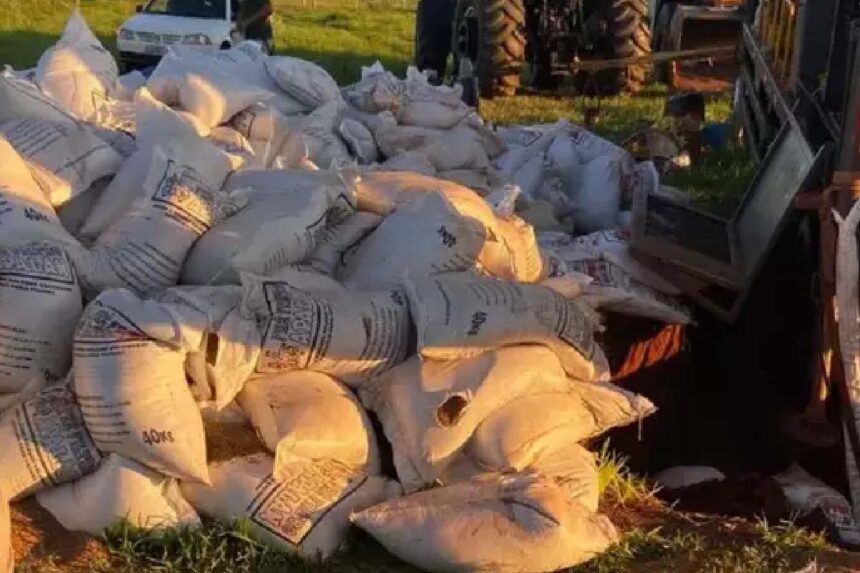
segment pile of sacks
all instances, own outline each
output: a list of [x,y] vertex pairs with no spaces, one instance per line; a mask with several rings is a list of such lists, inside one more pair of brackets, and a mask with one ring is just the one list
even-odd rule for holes
[[[252,42],[226,51],[171,50],[148,79],[137,73],[117,78],[116,64],[76,14],[62,37],[30,72],[0,74],[0,399],[0,571],[11,570],[8,503],[32,495],[68,529],[96,534],[123,518],[144,529],[198,525],[201,515],[224,520],[247,519],[258,538],[281,550],[323,560],[335,552],[354,523],[401,558],[427,570],[548,571],[584,562],[618,539],[616,531],[599,509],[596,458],[578,443],[648,416],[656,409],[647,399],[613,386],[596,334],[602,329],[598,309],[686,323],[690,315],[672,297],[678,291],[631,259],[616,221],[590,235],[539,233],[515,212],[540,205],[540,189],[504,185],[503,165],[518,177],[563,144],[576,151],[577,163],[541,176],[560,179],[603,158],[585,155],[582,140],[606,146],[619,170],[616,209],[648,168],[629,164],[615,147],[567,124],[495,133],[460,103],[456,89],[433,87],[411,71],[404,82],[373,66],[358,84],[341,90],[318,65],[287,57],[265,57]],[[230,438],[222,431],[255,431],[260,452],[213,456]],[[539,134],[540,150],[511,140],[528,131]],[[573,201],[587,185],[567,185]]]

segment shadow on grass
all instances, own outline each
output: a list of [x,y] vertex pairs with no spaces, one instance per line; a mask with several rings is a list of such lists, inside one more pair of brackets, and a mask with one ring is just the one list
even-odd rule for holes
[[[29,30],[6,30],[0,32],[0,66],[9,65],[16,69],[23,69],[35,66],[43,52],[59,40],[60,34],[50,34]],[[111,35],[97,34],[99,41],[115,55],[115,37]]]

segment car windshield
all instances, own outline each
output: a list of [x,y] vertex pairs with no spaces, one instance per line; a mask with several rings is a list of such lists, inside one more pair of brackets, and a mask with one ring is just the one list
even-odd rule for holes
[[146,6],[143,11],[146,13],[161,14],[177,16],[203,18],[226,19],[226,4],[225,0],[151,0]]

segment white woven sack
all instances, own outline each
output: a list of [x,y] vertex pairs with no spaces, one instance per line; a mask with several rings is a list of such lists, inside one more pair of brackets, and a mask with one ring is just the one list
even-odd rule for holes
[[197,401],[210,403],[215,410],[224,410],[240,391],[253,372],[260,349],[261,336],[254,323],[241,318],[238,307],[241,299],[241,288],[237,286],[195,287],[182,286],[168,289],[157,296],[162,303],[192,308],[206,318],[206,330],[199,347],[188,352],[185,362],[186,373],[191,383],[191,389]]
[[127,287],[142,293],[150,293],[177,284],[185,258],[195,241],[220,222],[240,210],[246,201],[243,192],[221,191],[222,185],[231,169],[230,158],[204,141],[175,141],[171,146],[160,145],[153,148],[152,159],[146,177],[142,182],[143,194],[123,217],[101,234],[90,252],[79,251],[73,254],[81,281],[89,295],[111,287]]
[[226,73],[217,73],[211,70],[204,74],[192,72],[184,74],[178,84],[179,94],[179,101],[183,109],[194,115],[204,126],[213,127],[224,123],[241,111],[264,99],[267,91]]
[[353,119],[347,118],[343,118],[338,127],[338,132],[346,143],[351,153],[357,160],[360,164],[369,164],[373,163],[377,160],[379,155],[375,140],[370,130],[362,123]]
[[600,435],[613,428],[639,422],[656,411],[656,407],[647,399],[608,383],[587,383],[573,381],[561,391],[534,393],[509,402],[486,418],[476,430],[470,446],[470,452],[477,461],[491,467],[503,469],[510,465],[520,468],[526,467],[545,450],[550,450]]
[[222,520],[246,519],[255,538],[277,550],[300,555],[309,559],[328,559],[341,546],[350,527],[349,513],[371,506],[397,494],[397,485],[381,477],[372,477],[335,460],[327,460],[296,462],[282,469],[282,482],[272,478],[273,459],[264,453],[211,464],[212,486],[208,487],[188,482],[181,483],[185,498],[202,514]]
[[200,525],[200,520],[195,511],[182,496],[178,481],[174,478],[166,477],[138,463],[110,453],[95,472],[80,479],[39,493],[36,500],[68,531],[80,531],[95,536],[102,535],[106,529],[121,522],[137,528],[150,529],[164,529]]
[[164,141],[172,139],[205,137],[209,134],[211,126],[205,124],[194,115],[184,111],[176,111],[155,98],[148,88],[142,88],[136,93],[134,98],[136,127],[136,137],[139,148],[143,148]]
[[381,216],[365,212],[355,212],[336,224],[327,226],[320,236],[315,249],[298,267],[331,276],[335,276],[337,270],[344,262],[344,258],[346,253],[376,229],[382,220]]
[[333,100],[319,107],[304,118],[302,126],[303,141],[307,147],[309,158],[322,169],[337,167],[352,161],[352,156],[346,144],[337,131],[341,114],[341,104]]
[[570,384],[558,359],[550,350],[539,346],[520,346],[489,351],[477,357],[448,362],[423,361],[417,356],[359,388],[362,403],[378,415],[393,450],[398,477],[407,492],[434,483],[467,443],[478,426],[487,416],[518,397],[541,392],[564,391]]
[[5,333],[0,339],[0,412],[11,405],[33,394],[47,383],[64,378],[71,363],[71,343],[76,325],[82,311],[82,295],[71,260],[62,247],[49,243],[34,243],[13,247],[0,247],[0,328]]
[[336,82],[326,71],[319,66],[311,62],[288,56],[272,56],[265,61],[265,68],[274,81],[289,95],[310,108],[315,109],[327,103],[336,101],[340,99],[340,92]]
[[547,233],[540,233],[537,237],[540,249],[550,249],[566,261],[584,260],[599,258],[605,258],[621,268],[632,277],[648,286],[666,294],[676,296],[682,293],[676,286],[638,261],[630,254],[628,233],[618,230],[606,230],[576,237],[566,233],[553,232]]
[[124,160],[112,147],[83,126],[74,126],[33,118],[21,118],[0,123],[0,132],[24,159],[31,163],[37,164],[66,184],[46,190],[49,202],[56,207],[61,205],[76,195],[85,191],[98,179],[116,173]]
[[117,65],[113,57],[92,32],[76,9],[67,21],[62,35],[56,44],[49,48],[41,55],[35,70],[35,81],[43,90],[76,116],[84,120],[93,120],[101,106],[108,98],[108,90],[116,83],[118,75]]
[[353,522],[366,531],[396,556],[424,570],[435,572],[540,573],[568,568],[592,559],[618,539],[618,534],[607,517],[592,513],[572,500],[550,479],[530,474],[487,474],[468,481],[417,493],[381,504],[352,516]]
[[74,347],[74,388],[86,425],[100,451],[117,453],[169,476],[208,483],[209,477],[206,462],[206,444],[201,416],[186,382],[184,365],[187,352],[199,349],[203,333],[208,326],[206,316],[195,309],[140,299],[128,290],[117,289],[104,292],[86,308],[75,334]]
[[401,284],[403,272],[407,272],[413,276],[423,276],[446,272],[467,270],[474,268],[486,241],[486,228],[478,221],[458,214],[451,202],[440,193],[428,193],[402,207],[384,219],[380,225],[357,249],[354,255],[342,270],[340,278],[349,287],[367,290],[396,287]]
[[29,80],[17,78],[12,72],[0,71],[0,123],[14,119],[33,118],[57,122],[70,126],[77,126],[80,122],[65,107],[50,96],[46,94],[37,86]]
[[11,247],[33,241],[46,240],[68,245],[74,245],[78,242],[66,232],[59,220],[44,191],[33,177],[33,173],[15,149],[0,135],[0,164],[3,168],[0,172],[0,245]]
[[101,455],[89,435],[74,394],[64,381],[45,387],[26,401],[0,414],[0,460],[3,470],[0,474],[0,488],[9,499],[23,498],[42,489],[75,480],[94,471],[101,460]]
[[293,462],[332,459],[361,470],[372,476],[380,473],[380,462],[375,433],[366,412],[350,390],[326,374],[295,371],[266,376],[257,376],[246,383],[237,401],[250,418],[251,422],[265,445],[275,456],[273,475],[276,480],[282,481],[282,469]]
[[417,332],[417,350],[423,358],[438,360],[448,360],[471,357],[495,348],[525,344],[541,344],[553,350],[570,376],[585,381],[608,376],[608,364],[593,335],[600,329],[598,319],[586,304],[565,297],[549,288],[477,276],[470,273],[447,273],[422,279],[409,276],[404,282]]
[[328,223],[337,221],[347,213],[354,211],[355,199],[354,186],[347,172],[290,170],[249,170],[235,172],[226,181],[224,190],[227,194],[245,192],[249,202],[242,211],[209,230],[192,248],[183,267],[182,280],[184,284],[222,284],[239,283],[238,271],[271,274],[288,265],[301,262],[313,252]]
[[[309,370],[329,374],[354,388],[405,360],[408,349],[411,323],[406,297],[398,290],[364,292],[324,287],[307,287],[308,273],[283,269],[276,281],[246,274],[242,275],[243,289],[242,314],[257,321],[263,337],[255,372],[265,374],[296,370]],[[330,283],[329,277],[321,277]]]
[[[357,188],[359,209],[386,215],[397,207],[402,211],[404,204],[420,200],[427,195],[436,193],[444,196],[450,208],[471,223],[481,223],[485,239],[476,260],[486,272],[496,277],[529,282],[536,282],[543,275],[543,266],[532,227],[514,215],[496,213],[492,206],[474,191],[455,183],[413,173],[373,171],[363,174]],[[453,266],[444,270],[465,270],[471,266],[459,267]],[[439,200],[427,200],[433,204]],[[381,227],[391,224],[386,221]],[[417,205],[408,209],[418,209]]]

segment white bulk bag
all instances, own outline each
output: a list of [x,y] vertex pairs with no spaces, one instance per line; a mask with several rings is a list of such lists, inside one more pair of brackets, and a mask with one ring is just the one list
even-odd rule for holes
[[36,66],[35,81],[43,90],[79,118],[86,120],[93,119],[100,107],[108,98],[107,92],[116,83],[118,75],[117,65],[112,55],[101,43],[92,32],[76,9],[68,20],[62,35],[56,44],[45,51],[41,56]]
[[[122,164],[123,158],[105,142],[84,126],[70,126],[65,124],[32,118],[23,118],[4,122],[0,126],[0,132],[24,159],[40,166],[67,184],[48,191],[48,199],[52,205],[59,206],[78,194],[85,191],[98,179],[116,173]],[[70,191],[71,196],[63,196]]]
[[87,190],[72,199],[56,209],[57,216],[63,227],[73,236],[80,240],[81,235],[80,231],[94,208],[113,179],[111,178],[103,178],[96,182]]
[[[628,273],[620,266],[602,255],[595,258],[569,260],[561,259],[562,267],[555,271],[560,275],[584,275],[591,279],[581,290],[581,298],[593,307],[598,309],[657,320],[672,324],[692,324],[691,312],[674,298],[650,287]],[[547,281],[547,286],[554,287]]]
[[246,192],[248,203],[242,211],[210,229],[192,248],[183,267],[182,280],[183,284],[238,283],[238,271],[270,274],[289,264],[301,262],[314,251],[329,219],[337,220],[342,214],[354,211],[355,192],[348,173],[335,171],[271,170],[249,170],[235,172],[227,180],[223,190],[227,193]]
[[457,183],[473,190],[483,196],[490,193],[494,186],[492,182],[495,179],[489,170],[452,169],[454,170],[439,171],[438,178]]
[[412,172],[399,170],[393,171],[365,171],[357,183],[358,208],[363,211],[373,212],[382,215],[387,215],[405,204],[421,198],[424,195],[436,192],[446,196],[460,213],[482,219],[492,216],[492,210],[481,197],[468,188],[456,183]]
[[632,277],[648,286],[666,294],[676,296],[682,293],[676,286],[634,258],[629,251],[629,236],[627,232],[615,229],[597,232],[582,236],[574,237],[567,233],[554,232],[540,233],[537,237],[540,248],[551,250],[565,261],[571,261],[603,258],[610,261],[622,269]]
[[436,177],[438,173],[436,169],[425,155],[417,151],[409,151],[397,155],[387,160],[378,166],[381,172],[405,172],[432,177]]
[[620,163],[617,159],[610,156],[600,156],[583,165],[581,176],[581,184],[574,199],[576,208],[572,214],[575,229],[579,232],[589,233],[605,229],[609,229],[615,226],[620,208],[622,189]]
[[426,156],[431,164],[439,171],[446,171],[462,169],[469,170],[486,170],[490,168],[490,161],[482,145],[473,138],[455,133],[443,135],[435,140],[413,150]]
[[319,66],[311,62],[288,56],[271,56],[264,61],[266,70],[274,81],[289,95],[313,110],[329,102],[340,100],[340,92],[336,82],[326,71]]
[[566,444],[572,444],[601,434],[615,427],[638,422],[655,412],[656,408],[648,399],[608,383],[587,383],[572,381],[561,391],[533,393],[512,401],[485,418],[474,434],[469,450],[478,462],[497,468],[504,468],[511,464],[517,467],[526,467],[545,450],[551,450]]
[[220,222],[241,209],[246,200],[241,191],[222,191],[222,186],[231,168],[229,157],[201,140],[177,140],[168,145],[159,145],[154,148],[148,172],[142,183],[143,194],[123,217],[101,234],[90,252],[77,251],[72,255],[82,283],[89,295],[111,287],[127,287],[142,293],[150,293],[177,284],[185,258],[196,240]]
[[854,547],[860,545],[860,529],[853,515],[852,507],[847,498],[841,493],[810,474],[796,463],[781,473],[772,477],[780,487],[792,514],[801,519],[817,512],[822,513],[826,523],[841,543]]
[[182,491],[188,501],[202,514],[222,520],[247,519],[254,537],[277,550],[300,555],[310,559],[327,559],[340,547],[350,527],[349,513],[371,506],[397,494],[397,485],[381,477],[373,477],[335,460],[326,460],[295,462],[283,468],[280,482],[272,477],[273,459],[265,454],[256,454],[210,465],[211,487],[182,481]]
[[14,74],[0,69],[0,123],[14,119],[33,118],[51,121],[71,126],[79,125],[78,120],[65,107],[50,96],[46,94],[33,83],[25,79],[16,78]]
[[247,167],[265,167],[264,163],[257,158],[255,151],[250,142],[243,135],[233,128],[227,125],[213,127],[206,139],[219,149],[229,155],[234,156]]
[[553,350],[570,376],[585,381],[608,375],[608,364],[593,336],[599,328],[598,319],[587,305],[565,297],[549,288],[477,276],[470,273],[447,273],[433,277],[420,278],[410,276],[405,278],[405,286],[417,333],[417,350],[423,358],[438,360],[448,360],[471,357],[499,347],[523,344],[541,344]]
[[240,133],[248,139],[259,161],[266,167],[272,166],[277,159],[280,163],[277,168],[285,169],[298,167],[302,159],[307,158],[307,150],[305,146],[301,129],[302,117],[288,118],[268,104],[258,104],[239,112],[230,120],[230,124]]
[[424,361],[414,357],[387,373],[372,380],[359,388],[362,403],[378,415],[394,453],[394,461],[399,480],[407,491],[413,491],[434,482],[462,449],[480,423],[493,412],[518,397],[541,392],[563,391],[571,384],[555,354],[542,346],[520,346],[489,351],[477,357],[450,362]]
[[261,334],[254,324],[242,318],[238,307],[231,309],[221,321],[210,322],[210,329],[203,340],[199,351],[189,354],[186,369],[190,377],[198,387],[202,389],[204,398],[212,400],[216,408],[221,409],[227,406],[235,397],[252,374],[260,352]]
[[86,308],[75,333],[74,348],[74,389],[87,426],[98,448],[104,452],[113,452],[142,463],[166,475],[208,483],[205,437],[201,416],[186,382],[184,364],[187,352],[199,349],[202,335],[207,326],[205,316],[195,310],[141,299],[128,290],[117,289],[104,292]]
[[152,163],[152,146],[147,145],[140,148],[131,155],[122,165],[118,172],[110,181],[98,200],[93,206],[79,230],[78,234],[85,243],[92,243],[109,227],[121,218],[134,203],[138,199],[143,196],[144,192],[143,184]]
[[9,503],[5,493],[0,486],[0,572],[5,573],[14,573],[14,555],[11,542],[11,524]]
[[147,82],[147,78],[140,70],[132,70],[130,72],[120,75],[109,91],[109,96],[116,100],[133,102],[135,97],[136,92],[140,89],[145,87]]
[[378,158],[378,151],[374,137],[370,130],[361,122],[348,118],[343,118],[338,127],[338,133],[346,143],[352,155],[362,164],[370,164],[375,162]]
[[506,460],[504,465],[496,467],[478,461],[466,450],[449,465],[440,477],[440,483],[446,485],[471,479],[479,475],[489,472],[509,473],[516,472],[534,473],[552,479],[566,494],[568,499],[581,505],[590,512],[597,512],[600,493],[600,477],[595,455],[578,444],[558,441],[549,447],[539,450],[530,458],[514,457]]
[[468,481],[417,493],[381,504],[352,516],[353,522],[366,531],[396,556],[424,570],[435,572],[540,573],[568,568],[593,558],[618,539],[618,534],[607,517],[589,512],[581,505],[567,499],[564,492],[551,480],[532,474],[487,474]]
[[74,394],[64,381],[46,387],[26,401],[0,414],[0,465],[3,469],[0,475],[0,489],[11,499],[23,498],[41,489],[75,480],[94,471],[102,458],[87,430]]
[[380,462],[375,434],[367,414],[351,391],[326,374],[295,371],[266,376],[257,376],[246,383],[236,400],[247,414],[266,447],[275,454],[273,477],[280,482],[283,467],[294,462],[333,459],[372,475],[379,474]]
[[[447,98],[434,97],[431,93],[418,94],[416,90],[410,90],[414,93],[407,91],[400,107],[396,109],[397,122],[403,125],[423,127],[447,130],[453,128],[473,112],[472,108],[464,104],[459,96]],[[452,89],[445,86],[438,86],[443,89]],[[428,85],[432,89],[439,89]]]
[[0,412],[7,407],[33,394],[48,382],[61,379],[65,376],[71,363],[71,344],[75,328],[82,311],[82,295],[71,261],[62,247],[48,243],[33,243],[14,247],[0,247],[0,328],[5,334],[0,339]]
[[136,137],[139,148],[150,146],[169,139],[205,137],[209,134],[211,126],[207,125],[195,116],[187,112],[174,110],[156,99],[147,88],[142,88],[135,95],[134,101],[135,105]]
[[521,189],[526,198],[535,199],[544,181],[546,173],[552,169],[552,165],[543,152],[538,152],[522,165],[515,173],[511,179],[512,183]]
[[576,205],[566,190],[564,181],[559,177],[550,176],[550,178],[544,180],[534,195],[527,208],[532,206],[535,201],[541,201],[551,205],[553,216],[559,219],[569,219],[576,209]]
[[179,101],[183,109],[194,115],[204,126],[213,127],[224,123],[241,111],[264,99],[266,95],[266,91],[254,86],[226,73],[217,73],[209,69],[206,73],[191,72],[184,74],[178,84],[179,94]]
[[302,125],[303,140],[307,147],[309,158],[322,169],[339,166],[351,161],[352,157],[346,144],[337,132],[341,111],[339,103],[334,101],[322,105],[304,118]]
[[108,528],[124,521],[133,527],[148,529],[162,529],[197,525],[201,523],[195,511],[182,496],[178,481],[174,478],[166,477],[138,463],[115,454],[110,454],[95,472],[71,483],[40,492],[36,500],[68,531],[82,531],[98,537]]
[[0,245],[5,246],[19,245],[32,241],[47,240],[73,246],[78,243],[62,226],[53,208],[50,204],[46,192],[34,177],[34,173],[13,147],[0,135],[0,209]]
[[191,383],[191,390],[197,400],[210,402],[217,411],[228,406],[253,372],[260,346],[261,337],[255,324],[240,317],[238,306],[241,299],[241,288],[237,286],[197,287],[181,286],[167,289],[156,296],[157,300],[162,303],[188,308],[206,317],[206,330],[198,348],[189,349],[185,362],[186,373]]
[[[546,153],[555,140],[557,135],[561,132],[566,122],[561,120],[545,131],[538,131],[526,130],[517,136],[517,144],[510,146],[507,152],[496,159],[496,165],[505,176],[512,177],[528,162],[538,155]],[[503,131],[503,140],[505,136]]]
[[307,112],[309,108],[282,92],[266,71],[265,64],[267,57],[255,42],[249,40],[227,50],[222,50],[217,47],[203,48],[193,46],[173,45],[161,59],[148,80],[147,85],[158,99],[170,105],[179,104],[179,85],[184,74],[193,73],[206,77],[211,74],[216,77],[227,75],[239,79],[247,85],[265,90],[267,94],[260,99],[286,115]]
[[563,120],[564,128],[559,137],[569,137],[582,163],[587,164],[598,158],[608,159],[615,163],[620,174],[620,184],[622,192],[629,195],[636,183],[636,164],[629,152],[615,144],[579,126],[573,125]]
[[334,276],[339,266],[343,264],[345,253],[369,235],[382,222],[382,217],[372,213],[362,212],[355,212],[336,224],[326,226],[317,243],[317,247],[310,256],[303,261],[299,268],[307,269],[330,276]]
[[284,269],[280,273],[277,281],[246,274],[242,275],[243,289],[242,314],[255,319],[263,335],[260,354],[255,371],[262,374],[298,370],[310,370],[328,374],[353,387],[357,386],[403,361],[407,353],[411,323],[406,297],[398,290],[367,292],[325,288],[309,288],[302,282],[308,280],[306,273]]
[[449,199],[438,193],[428,193],[402,207],[384,219],[380,225],[358,248],[349,262],[342,270],[341,277],[347,286],[366,290],[396,287],[401,283],[403,273],[407,272],[413,276],[424,276],[443,272],[460,271],[474,268],[485,243],[487,231],[480,221],[459,215]]
[[[473,222],[479,222],[484,228],[484,241],[476,260],[486,272],[496,277],[527,282],[536,282],[543,275],[543,266],[532,227],[514,215],[496,213],[489,203],[472,190],[455,183],[413,173],[381,172],[366,172],[359,182],[357,190],[359,209],[386,214],[398,207],[403,212],[403,204],[417,201],[430,194],[437,193],[445,197],[449,206],[458,214]],[[445,268],[444,270],[465,270],[470,266]]]

